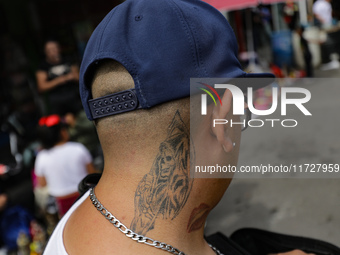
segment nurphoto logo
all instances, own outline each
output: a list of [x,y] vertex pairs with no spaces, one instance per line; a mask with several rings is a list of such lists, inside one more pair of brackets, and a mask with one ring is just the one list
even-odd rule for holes
[[[232,93],[233,101],[233,115],[245,115],[245,97],[243,91],[237,86],[230,84],[215,84],[214,87],[204,83],[200,83],[207,88],[199,88],[207,93],[201,95],[201,115],[207,115],[207,94],[211,97],[216,105],[218,105],[213,95],[214,93],[222,105],[222,101],[216,89],[228,89]],[[307,109],[304,104],[310,101],[311,97],[310,91],[304,88],[294,87],[282,87],[280,95],[281,109],[281,116],[287,116],[287,105],[294,105],[306,116],[313,116]],[[272,88],[272,106],[268,109],[257,109],[254,107],[253,96],[253,87],[247,87],[247,103],[249,111],[253,114],[259,116],[268,116],[272,114],[277,110],[279,102],[279,95],[277,86]],[[268,123],[274,128],[276,122],[280,122],[283,127],[294,127],[298,125],[297,119],[250,119],[247,124],[251,127],[261,127]],[[245,120],[238,122],[233,122],[232,120],[222,119],[213,119],[213,128],[217,125],[224,125],[228,123],[231,125],[246,125]],[[289,95],[295,95],[293,99]],[[300,96],[296,99],[296,95]],[[213,92],[211,93],[208,89],[209,89]]]

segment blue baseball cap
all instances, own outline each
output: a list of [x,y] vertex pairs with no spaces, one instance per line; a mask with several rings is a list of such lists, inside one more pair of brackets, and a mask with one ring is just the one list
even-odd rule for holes
[[[245,77],[252,77],[273,78],[274,74],[266,73],[245,73],[242,69],[237,57],[238,47],[234,32],[225,17],[215,8],[200,0],[127,0],[112,10],[95,29],[87,45],[80,70],[80,95],[87,116],[90,120],[142,108],[149,108],[162,103],[190,96],[190,78],[199,78],[224,77],[228,78]],[[134,79],[135,88],[99,98],[93,99],[91,93],[91,86],[93,75],[93,71],[98,63],[105,59],[112,59],[123,65]]]

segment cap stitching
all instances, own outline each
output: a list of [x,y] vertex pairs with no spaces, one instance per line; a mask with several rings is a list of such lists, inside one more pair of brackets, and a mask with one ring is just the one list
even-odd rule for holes
[[192,25],[191,23],[190,25],[188,21],[189,28],[190,26],[191,28],[192,33],[193,31],[194,36],[193,36],[197,51],[198,51],[198,53],[197,55],[199,63],[200,63],[199,68],[200,66],[207,77],[208,75],[207,70],[206,70],[204,62],[202,58],[201,59],[202,53],[201,47],[200,45],[197,31]]
[[98,51],[101,52],[101,51],[99,51],[101,48],[102,40],[102,39],[104,35],[104,33],[109,23],[112,18],[113,15],[116,10],[117,10],[118,6],[112,10],[109,17],[108,18],[106,23],[102,31],[100,39],[98,43]]
[[[176,13],[177,13],[181,23],[184,30],[187,35],[188,40],[189,38],[190,47],[193,58],[193,62],[195,67],[199,74],[199,62],[195,55],[196,52],[195,47],[196,49],[195,44],[194,42],[194,46],[192,40],[194,36],[193,36],[187,21],[185,19],[182,11],[180,7],[172,0],[171,1],[172,3],[175,8],[173,8]],[[170,1],[169,2],[170,4]]]

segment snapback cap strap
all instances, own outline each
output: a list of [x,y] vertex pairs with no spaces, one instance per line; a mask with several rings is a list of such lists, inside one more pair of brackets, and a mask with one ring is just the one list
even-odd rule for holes
[[122,113],[131,111],[142,108],[137,98],[135,89],[131,89],[104,96],[99,98],[88,100],[90,111],[93,119],[96,119],[108,116]]

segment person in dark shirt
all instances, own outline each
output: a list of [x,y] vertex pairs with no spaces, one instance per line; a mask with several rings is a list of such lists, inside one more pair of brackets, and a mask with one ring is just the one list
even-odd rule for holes
[[61,54],[59,43],[52,40],[50,40],[45,43],[44,50],[46,56],[36,73],[38,91],[44,96],[44,114],[55,114],[64,115],[70,112],[74,113],[78,112],[81,108],[78,89],[79,73],[78,66],[74,64],[66,58],[63,58]]

